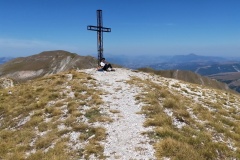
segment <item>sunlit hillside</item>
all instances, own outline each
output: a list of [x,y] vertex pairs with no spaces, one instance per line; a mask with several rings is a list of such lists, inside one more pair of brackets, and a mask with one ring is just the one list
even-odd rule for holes
[[97,63],[97,62],[96,58],[89,56],[81,56],[77,54],[62,50],[55,50],[53,51],[46,51],[30,56],[26,57],[22,57],[16,58],[1,65],[0,66],[0,77],[8,77],[18,82],[26,81],[31,79],[38,78],[43,76],[52,74],[56,74],[60,72],[67,71],[73,69],[80,69],[95,68]]

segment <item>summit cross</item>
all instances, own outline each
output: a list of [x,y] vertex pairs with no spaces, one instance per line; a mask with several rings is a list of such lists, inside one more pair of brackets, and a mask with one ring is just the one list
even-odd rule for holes
[[103,27],[102,14],[102,10],[97,10],[97,26],[88,25],[87,28],[87,30],[96,31],[97,31],[97,41],[98,57],[98,65],[100,65],[101,60],[103,57],[103,32],[111,32],[111,28],[109,28]]

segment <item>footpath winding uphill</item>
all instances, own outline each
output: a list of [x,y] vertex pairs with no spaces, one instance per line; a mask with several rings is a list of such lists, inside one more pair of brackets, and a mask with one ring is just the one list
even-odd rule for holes
[[[118,69],[117,72],[96,72],[91,69],[84,71],[92,75],[97,81],[99,89],[104,91],[108,94],[102,95],[102,99],[105,101],[105,105],[101,107],[105,112],[109,114],[114,121],[104,126],[107,130],[107,138],[105,142],[103,142],[104,149],[104,153],[108,158],[106,159],[156,159],[154,156],[154,149],[150,143],[150,139],[146,136],[141,133],[145,132],[151,129],[143,127],[143,123],[145,119],[143,115],[137,113],[141,111],[141,103],[136,103],[135,97],[141,90],[141,89],[128,84],[126,80],[129,80],[131,76],[136,76],[137,73],[124,69]],[[142,77],[147,75],[141,74]]]

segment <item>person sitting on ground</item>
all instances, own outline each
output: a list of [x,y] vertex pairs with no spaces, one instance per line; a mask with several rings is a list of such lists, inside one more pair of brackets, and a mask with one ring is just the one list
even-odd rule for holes
[[102,58],[100,63],[100,67],[103,67],[101,69],[104,71],[108,71],[109,67],[110,69],[110,71],[115,71],[110,63],[106,62],[105,58]]

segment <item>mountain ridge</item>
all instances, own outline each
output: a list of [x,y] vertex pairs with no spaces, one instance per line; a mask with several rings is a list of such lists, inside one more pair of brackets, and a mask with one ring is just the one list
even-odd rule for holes
[[16,81],[24,81],[35,78],[50,74],[55,74],[60,72],[69,70],[74,69],[81,69],[92,68],[97,66],[97,61],[94,57],[88,56],[79,56],[78,54],[65,51],[61,50],[58,50],[54,51],[45,51],[38,54],[26,57],[24,57],[16,58],[0,66],[0,77],[7,77],[12,79]]
[[[51,74],[55,74],[61,72],[67,71],[73,69],[81,69],[94,68],[97,64],[97,60],[90,56],[80,56],[75,53],[71,53],[67,51],[59,50],[53,51],[46,51],[30,56],[26,57],[22,57],[16,58],[0,66],[0,77],[4,77],[9,78],[17,82],[22,82],[36,78]],[[214,87],[219,89],[228,90],[227,86],[216,81],[212,81],[204,77],[198,76],[200,75],[195,75],[186,71],[180,71],[151,71],[157,74],[161,73],[161,75],[170,78],[179,78],[188,82],[190,82]],[[191,53],[188,57],[202,57]],[[174,77],[177,73],[178,77]]]

